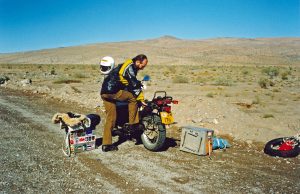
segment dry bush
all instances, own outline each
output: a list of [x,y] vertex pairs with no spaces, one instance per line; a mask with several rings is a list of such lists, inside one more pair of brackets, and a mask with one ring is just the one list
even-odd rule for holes
[[269,80],[265,78],[260,78],[260,81],[259,79],[258,83],[261,88],[267,89],[267,87],[269,84]]
[[50,72],[50,75],[57,75],[55,69],[53,67]]
[[79,89],[73,86],[70,87],[76,92],[74,93],[82,93]]
[[228,93],[224,94],[224,97],[231,97],[232,95]]
[[275,92],[280,92],[280,90],[276,88],[271,91]]
[[265,114],[264,113],[263,118],[274,118],[274,116],[275,115],[271,114],[267,113],[269,114]]
[[187,77],[183,76],[177,76],[173,78],[173,83],[189,83],[189,79]]
[[73,77],[79,79],[88,78],[88,76],[82,73],[78,72],[79,73],[75,73]]
[[269,78],[271,78],[275,77],[279,75],[279,68],[275,67],[266,67],[268,68],[264,68],[262,71],[263,73],[269,76],[271,77]]
[[209,93],[207,93],[206,96],[210,98],[213,98],[215,94],[211,92]]
[[63,78],[59,78],[58,80],[51,82],[54,84],[64,84],[77,83],[81,83],[82,81],[81,80],[77,80],[69,79],[62,77]]
[[233,81],[228,79],[229,78],[225,78],[221,77],[221,78],[216,79],[214,83],[214,85],[219,86],[232,86],[233,85]]
[[205,83],[209,80],[208,79],[202,76],[198,76],[196,77],[192,80],[196,83]]
[[261,104],[261,101],[259,97],[257,96],[255,96],[255,98],[252,102],[252,104]]
[[244,69],[242,72],[244,75],[248,75],[249,73],[249,71]]
[[288,75],[290,75],[288,71],[284,71],[286,72],[281,73],[281,79],[284,80],[288,80]]

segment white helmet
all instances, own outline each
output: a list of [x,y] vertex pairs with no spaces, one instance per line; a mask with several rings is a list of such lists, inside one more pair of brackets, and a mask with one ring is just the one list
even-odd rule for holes
[[105,75],[109,74],[114,67],[115,63],[113,58],[109,56],[106,56],[102,58],[100,62],[100,72]]

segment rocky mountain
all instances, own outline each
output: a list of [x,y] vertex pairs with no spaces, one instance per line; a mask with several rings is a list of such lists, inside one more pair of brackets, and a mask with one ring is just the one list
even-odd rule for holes
[[130,58],[138,54],[143,53],[147,55],[151,64],[168,65],[281,65],[300,66],[300,38],[258,38],[254,39],[242,38],[219,38],[211,39],[191,40],[181,39],[170,36],[164,36],[156,39],[105,43],[100,43],[77,46],[57,48],[7,54],[0,54],[0,64],[91,64],[98,64],[102,56],[108,55],[114,57],[117,63],[121,63],[125,59]]

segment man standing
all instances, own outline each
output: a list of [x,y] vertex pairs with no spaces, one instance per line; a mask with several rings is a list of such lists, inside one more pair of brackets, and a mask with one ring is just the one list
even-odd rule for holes
[[141,54],[131,59],[125,61],[125,63],[119,65],[109,73],[107,77],[104,80],[101,90],[101,97],[103,101],[106,111],[106,122],[104,127],[103,138],[103,142],[102,149],[104,152],[111,151],[115,151],[119,149],[116,146],[112,144],[112,130],[115,125],[116,119],[116,101],[128,101],[129,117],[129,122],[130,128],[134,129],[135,125],[139,123],[139,119],[137,101],[139,99],[143,100],[142,86],[141,82],[137,80],[136,76],[139,70],[143,70],[146,66],[148,62],[147,55]]

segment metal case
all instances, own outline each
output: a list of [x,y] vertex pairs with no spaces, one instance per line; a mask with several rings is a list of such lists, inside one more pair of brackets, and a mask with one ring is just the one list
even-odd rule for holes
[[212,139],[214,131],[210,129],[201,128],[188,126],[184,126],[186,127],[182,127],[180,150],[183,151],[188,152],[199,155],[209,155],[212,151]]
[[70,144],[71,152],[76,153],[80,152],[93,150],[95,149],[96,141],[96,137],[93,133],[87,134],[85,130],[84,132],[83,130],[81,131],[75,131],[71,132],[70,139]]

